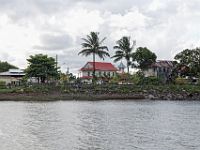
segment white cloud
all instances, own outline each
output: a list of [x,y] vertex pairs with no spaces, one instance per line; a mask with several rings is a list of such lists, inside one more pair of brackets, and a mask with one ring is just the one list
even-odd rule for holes
[[[140,0],[66,0],[32,0],[28,1],[24,0],[0,0],[0,59],[6,61],[23,68],[27,65],[26,59],[30,54],[43,53],[48,54],[51,56],[59,55],[60,64],[65,71],[67,67],[74,71],[81,67],[87,61],[92,59],[90,57],[86,58],[77,55],[80,48],[81,38],[86,36],[91,31],[99,31],[101,37],[107,37],[105,44],[109,46],[111,55],[114,53],[112,47],[118,39],[125,35],[132,37],[132,40],[137,40],[137,46],[145,46],[157,53],[159,59],[172,59],[176,53],[186,48],[191,48],[199,46],[200,32],[199,33],[200,19],[200,1],[198,0]],[[107,59],[105,61],[111,61],[113,60]]]

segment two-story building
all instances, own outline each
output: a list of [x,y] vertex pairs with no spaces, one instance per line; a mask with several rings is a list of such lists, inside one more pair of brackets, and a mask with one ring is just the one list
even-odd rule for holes
[[88,62],[80,69],[81,73],[81,78],[83,81],[90,82],[92,81],[93,76],[94,64],[95,66],[95,76],[100,79],[106,78],[110,78],[115,76],[117,71],[119,70],[113,65],[113,64],[105,62],[95,62],[95,64],[92,62]]
[[166,81],[171,76],[174,65],[174,61],[160,60],[158,60],[158,61],[149,66],[149,68],[145,70],[143,70],[145,77],[153,76],[158,77],[164,78]]

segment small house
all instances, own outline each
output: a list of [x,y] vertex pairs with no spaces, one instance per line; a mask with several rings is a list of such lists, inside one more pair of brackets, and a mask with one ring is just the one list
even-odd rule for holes
[[160,77],[166,79],[166,80],[171,76],[174,65],[174,61],[160,60],[158,60],[158,61],[150,65],[149,68],[143,71],[146,78],[147,77],[151,76]]
[[25,75],[24,71],[20,69],[9,69],[9,70],[5,72],[1,72],[0,75],[0,81],[6,82],[4,83],[7,85],[9,84],[14,85],[19,85],[20,83],[20,81]]

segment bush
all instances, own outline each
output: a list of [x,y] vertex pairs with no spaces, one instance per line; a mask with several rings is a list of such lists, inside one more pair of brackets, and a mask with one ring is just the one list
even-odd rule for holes
[[179,77],[175,79],[175,84],[179,85],[183,85],[188,84],[188,80],[184,78]]
[[111,78],[110,83],[112,84],[116,84],[120,82],[120,77],[118,76],[114,76],[116,77]]
[[160,85],[162,83],[160,78],[156,77],[144,77],[140,82],[140,84],[147,85]]
[[5,89],[6,87],[6,82],[4,81],[0,81],[0,89]]
[[142,79],[142,77],[137,74],[135,74],[131,76],[131,80],[133,84],[137,85],[140,84],[140,83]]

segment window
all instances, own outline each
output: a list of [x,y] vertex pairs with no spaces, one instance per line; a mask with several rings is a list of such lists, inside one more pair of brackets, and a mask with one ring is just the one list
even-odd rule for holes
[[110,77],[110,72],[108,72],[108,76]]
[[90,76],[90,72],[88,72],[88,76]]
[[115,72],[113,72],[113,76],[115,76]]
[[166,72],[166,70],[167,69],[163,68],[163,72]]

